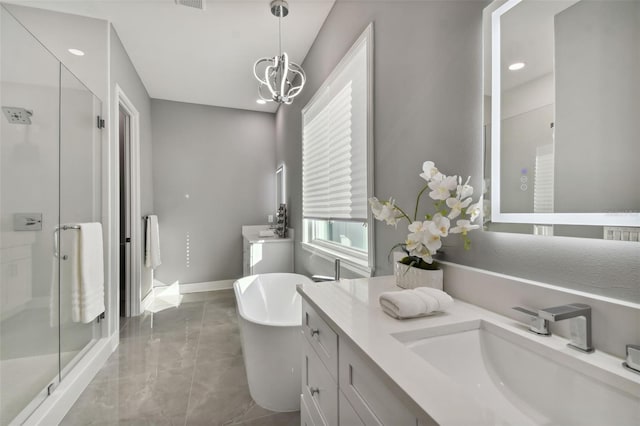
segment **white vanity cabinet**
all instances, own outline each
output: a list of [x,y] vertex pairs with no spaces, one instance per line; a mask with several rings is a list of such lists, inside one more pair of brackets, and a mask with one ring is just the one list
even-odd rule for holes
[[417,417],[401,402],[385,384],[383,379],[359,353],[352,343],[333,329],[316,311],[307,301],[303,299],[302,308],[302,370],[301,425],[326,426],[361,426],[365,425],[412,426],[418,425]]
[[289,229],[289,234],[287,238],[270,237],[260,237],[260,231],[268,230],[268,226],[242,226],[243,246],[243,276],[265,273],[285,272],[293,272],[294,265],[293,242],[293,230]]

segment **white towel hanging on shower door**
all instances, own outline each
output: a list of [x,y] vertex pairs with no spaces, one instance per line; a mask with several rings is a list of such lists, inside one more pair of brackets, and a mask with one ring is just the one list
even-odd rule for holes
[[77,268],[77,273],[71,274],[72,321],[76,322],[89,323],[105,311],[104,298],[104,273],[102,227],[100,223],[83,223],[79,225],[78,237],[74,239],[77,246],[72,255],[65,261],[74,262],[70,268]]

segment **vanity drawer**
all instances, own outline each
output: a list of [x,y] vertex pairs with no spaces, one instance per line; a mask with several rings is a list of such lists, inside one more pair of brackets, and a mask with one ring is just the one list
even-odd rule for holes
[[338,347],[338,336],[307,302],[303,298],[302,309],[302,326],[303,332],[307,340],[316,351],[317,354],[326,367],[333,378],[337,381]]
[[301,422],[300,425],[303,426],[315,426],[315,424],[312,419],[311,416],[310,411],[305,400],[304,394],[300,394],[300,418]]
[[331,376],[328,371],[306,339],[302,339],[302,395],[306,403],[309,410],[310,416],[315,426],[336,426],[338,423],[338,391],[337,384]]
[[343,391],[339,391],[339,426],[366,426],[359,417],[342,392]]
[[340,346],[339,387],[363,423],[367,425],[410,426],[417,426],[417,419],[389,389],[385,382],[369,367],[366,360],[347,343],[342,341]]

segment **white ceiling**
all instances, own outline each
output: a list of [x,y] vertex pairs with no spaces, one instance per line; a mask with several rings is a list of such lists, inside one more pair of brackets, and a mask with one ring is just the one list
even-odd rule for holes
[[[206,0],[206,11],[176,5],[174,0],[77,0],[73,1],[47,0],[8,0],[14,3],[108,20],[112,23],[143,82],[152,98],[251,110],[274,112],[278,108],[275,103],[257,105],[257,84],[252,71],[253,64],[259,57],[278,55],[278,19],[269,12],[269,0]],[[302,63],[335,0],[289,0],[289,14],[282,22],[283,48],[294,62]]]

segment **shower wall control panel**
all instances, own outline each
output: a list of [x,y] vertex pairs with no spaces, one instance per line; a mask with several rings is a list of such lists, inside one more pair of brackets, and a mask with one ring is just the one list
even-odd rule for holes
[[14,231],[38,231],[42,230],[42,213],[15,213],[13,216],[13,225]]

